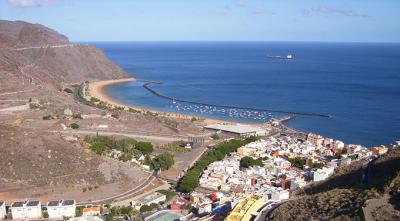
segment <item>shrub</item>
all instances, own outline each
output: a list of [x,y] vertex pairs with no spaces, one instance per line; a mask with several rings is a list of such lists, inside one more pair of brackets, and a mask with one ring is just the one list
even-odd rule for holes
[[65,88],[64,91],[64,92],[69,93],[71,93],[72,95],[73,92],[74,91],[69,88]]
[[47,116],[43,116],[42,119],[45,120],[51,120],[52,118],[52,116],[50,115],[45,115]]
[[111,118],[112,117],[116,119],[118,119],[120,117],[120,113],[118,112],[114,112],[111,114]]
[[73,123],[69,125],[70,128],[75,129],[79,129],[80,126],[76,123]]
[[213,140],[217,140],[220,139],[219,135],[216,133],[215,133],[211,135],[211,137]]

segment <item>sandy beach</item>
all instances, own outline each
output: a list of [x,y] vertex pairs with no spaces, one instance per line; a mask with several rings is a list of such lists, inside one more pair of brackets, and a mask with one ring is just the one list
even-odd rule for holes
[[121,106],[125,108],[126,109],[133,108],[137,109],[137,108],[122,104],[114,99],[106,93],[105,92],[105,87],[115,84],[125,83],[135,81],[135,78],[126,78],[126,79],[106,80],[102,81],[90,82],[88,86],[88,93],[89,93],[88,97],[90,101],[90,97],[93,97],[110,104],[114,106]]
[[212,124],[216,123],[229,122],[216,119],[200,117],[198,116],[183,114],[179,114],[167,112],[155,111],[155,110],[136,107],[132,105],[128,105],[120,102],[114,99],[106,93],[104,89],[108,86],[115,84],[125,83],[135,81],[135,78],[124,78],[126,79],[121,79],[109,80],[90,82],[88,86],[88,93],[85,99],[90,100],[91,96],[92,97],[96,98],[111,105],[116,106],[122,107],[126,110],[132,109],[145,112],[148,111],[176,119],[183,119],[190,120],[194,117],[198,119],[202,119],[205,124]]

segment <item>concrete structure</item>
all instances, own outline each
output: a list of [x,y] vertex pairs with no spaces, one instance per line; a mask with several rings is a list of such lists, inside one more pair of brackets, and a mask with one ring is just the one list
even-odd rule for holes
[[211,124],[213,125],[208,125],[204,127],[204,128],[216,131],[220,131],[225,133],[232,134],[236,136],[244,137],[253,136],[261,136],[266,135],[267,131],[264,129],[256,126],[241,124]]
[[0,220],[2,219],[6,219],[5,218],[7,214],[6,211],[5,203],[1,201],[0,202]]
[[131,206],[134,207],[139,210],[143,205],[149,205],[153,203],[158,204],[161,202],[163,202],[166,200],[166,196],[163,194],[156,192],[152,193],[150,193],[143,196],[138,199],[131,202]]
[[316,171],[314,173],[313,181],[316,182],[321,181],[327,179],[332,173],[333,175],[334,169],[334,168],[329,167],[325,167],[321,169],[319,169]]
[[82,215],[82,217],[89,218],[87,217],[99,216],[101,214],[101,210],[100,207],[93,207],[89,208],[83,208]]
[[15,202],[11,205],[11,210],[12,218],[15,219],[38,219],[42,217],[41,203],[38,201],[31,200],[27,201]]
[[277,191],[273,191],[271,195],[271,199],[274,200],[279,201],[289,199],[290,195],[290,193],[286,190],[275,190]]
[[75,217],[76,205],[76,204],[75,200],[60,200],[58,201],[52,201],[48,202],[47,207],[47,209],[49,216],[50,219],[61,219],[65,217],[66,217],[70,218]]
[[232,211],[225,220],[230,221],[248,221],[252,220],[253,215],[254,217],[258,214],[257,211],[262,207],[265,202],[265,200],[263,196],[250,195],[245,199],[244,199],[238,203]]

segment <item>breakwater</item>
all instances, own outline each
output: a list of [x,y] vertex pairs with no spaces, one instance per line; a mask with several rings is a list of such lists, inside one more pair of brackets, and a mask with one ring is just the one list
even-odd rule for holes
[[278,113],[294,115],[310,116],[319,117],[329,118],[332,116],[325,114],[319,113],[303,112],[289,111],[285,110],[257,108],[248,107],[244,107],[231,105],[222,105],[205,103],[175,98],[171,97],[161,94],[155,90],[148,86],[153,83],[160,84],[161,84],[161,82],[149,81],[142,81],[144,82],[143,87],[151,93],[161,98],[173,101],[186,103],[191,104],[209,106],[223,108],[227,108],[244,110],[255,111],[262,111],[267,112]]

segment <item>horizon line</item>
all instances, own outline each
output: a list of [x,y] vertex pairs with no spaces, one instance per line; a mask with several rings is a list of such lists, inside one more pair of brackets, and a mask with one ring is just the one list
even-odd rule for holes
[[371,41],[311,41],[313,40],[307,41],[295,41],[287,40],[289,41],[268,40],[70,40],[71,43],[127,43],[349,43],[372,44],[400,44],[400,41],[396,42],[391,42]]

